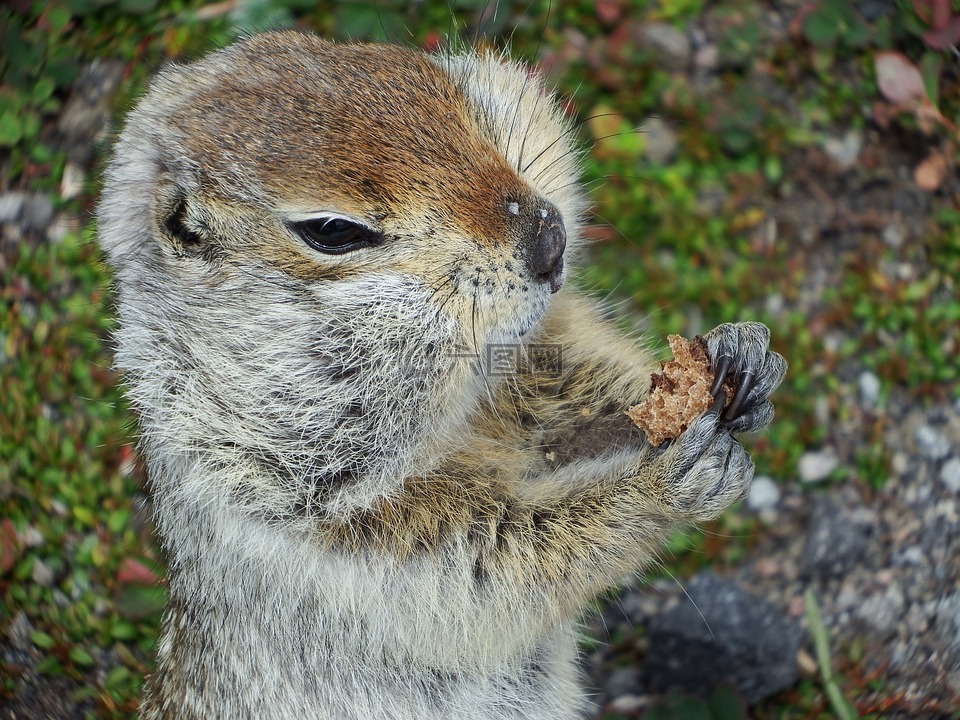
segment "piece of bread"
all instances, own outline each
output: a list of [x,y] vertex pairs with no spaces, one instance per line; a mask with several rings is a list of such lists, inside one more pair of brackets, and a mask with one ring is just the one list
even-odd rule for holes
[[[673,360],[661,364],[661,371],[652,375],[650,391],[645,399],[628,410],[626,415],[644,432],[652,446],[657,447],[666,440],[676,438],[701,414],[713,405],[714,399],[710,391],[714,379],[707,350],[707,343],[700,335],[689,341],[678,335],[670,335],[667,339],[674,356]],[[727,404],[733,398],[733,390],[728,379],[723,386]]]

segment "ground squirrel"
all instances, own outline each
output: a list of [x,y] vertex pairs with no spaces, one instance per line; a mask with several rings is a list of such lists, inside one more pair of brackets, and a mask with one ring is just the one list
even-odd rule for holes
[[564,286],[584,207],[571,126],[538,77],[497,55],[426,54],[387,45],[334,44],[300,32],[257,35],[187,66],[163,70],[128,119],[107,171],[99,213],[100,239],[116,276],[119,319],[117,357],[140,421],[160,540],[168,558],[170,600],[159,643],[157,667],[144,690],[142,719],[393,719],[574,718],[585,706],[577,680],[575,622],[590,598],[650,561],[669,532],[682,524],[714,517],[748,488],[753,464],[730,432],[760,429],[773,417],[768,397],[786,370],[759,323],[724,325],[706,335],[712,363],[740,380],[734,411],[707,411],[667,447],[652,448],[624,413],[646,394],[656,364],[649,353],[617,333],[595,305]]

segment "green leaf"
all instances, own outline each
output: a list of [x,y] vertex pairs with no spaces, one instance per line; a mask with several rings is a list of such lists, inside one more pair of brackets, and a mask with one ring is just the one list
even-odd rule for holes
[[71,19],[71,14],[69,9],[62,5],[50,4],[44,14],[49,25],[51,35],[56,36],[60,35],[64,30]]
[[943,54],[938,52],[927,51],[921,58],[919,67],[923,82],[928,98],[933,106],[937,107],[939,103],[939,82],[941,74]]
[[122,507],[121,509],[113,510],[109,515],[107,519],[107,526],[112,533],[119,534],[129,526],[131,515],[130,511]]
[[869,43],[872,35],[870,27],[862,21],[856,18],[847,26],[841,37],[843,44],[847,47],[855,49],[863,47]]
[[30,638],[34,645],[42,649],[49,649],[53,647],[54,641],[50,635],[41,631],[34,631],[30,633]]
[[111,637],[116,640],[126,641],[136,639],[138,632],[135,626],[126,620],[118,619],[113,624],[110,630]]
[[735,689],[728,685],[721,685],[714,692],[709,701],[712,720],[747,720],[747,706]]
[[120,0],[119,4],[119,8],[122,12],[133,15],[142,15],[147,13],[154,9],[157,5],[157,0]]
[[95,523],[95,517],[92,511],[88,508],[81,506],[75,506],[72,511],[74,518],[87,527],[92,527]]
[[166,593],[164,589],[156,586],[149,587],[134,585],[128,585],[122,588],[117,599],[117,604],[121,615],[126,618],[134,620],[156,616],[162,611],[166,603]]
[[36,666],[37,672],[43,675],[54,676],[63,675],[63,669],[59,659],[55,656],[48,656],[41,660]]
[[20,142],[23,136],[22,128],[19,119],[11,112],[5,112],[0,117],[0,147],[14,147]]
[[819,10],[810,13],[805,17],[802,26],[804,34],[808,41],[815,45],[822,47],[829,47],[836,43],[839,33],[839,27],[836,19]]
[[70,12],[75,16],[82,16],[90,14],[100,7],[103,3],[96,2],[93,0],[66,0],[66,5]]
[[362,39],[380,41],[391,41],[403,36],[404,18],[398,12],[379,8],[374,5],[363,3],[344,3],[335,10],[335,19],[338,36],[353,39]]
[[94,659],[85,649],[79,646],[74,646],[69,652],[69,657],[72,662],[83,667],[87,667],[94,664]]
[[133,676],[129,669],[121,665],[115,667],[108,672],[104,681],[104,687],[109,688],[115,688],[123,685],[133,677]]

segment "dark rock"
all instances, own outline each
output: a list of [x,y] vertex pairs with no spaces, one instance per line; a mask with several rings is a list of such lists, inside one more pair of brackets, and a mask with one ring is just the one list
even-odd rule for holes
[[842,575],[858,564],[864,555],[867,545],[867,539],[862,529],[850,521],[833,503],[826,500],[816,501],[812,506],[805,545],[799,561],[800,573],[805,577],[832,577]]
[[704,573],[695,577],[687,586],[688,598],[653,620],[649,628],[650,647],[643,669],[644,677],[651,688],[660,691],[676,688],[705,697],[726,682],[736,687],[748,703],[754,703],[792,685],[798,677],[796,658],[804,633],[801,627],[785,617],[766,601],[711,573]]
[[117,61],[101,61],[97,60],[84,68],[75,82],[70,95],[58,119],[59,144],[71,161],[82,167],[90,163],[96,142],[104,138],[108,130],[112,113],[111,101],[122,80],[124,64]]

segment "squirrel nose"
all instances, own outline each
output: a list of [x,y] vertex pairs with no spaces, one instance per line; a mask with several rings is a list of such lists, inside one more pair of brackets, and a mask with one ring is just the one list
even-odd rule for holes
[[536,280],[550,284],[550,293],[555,293],[561,288],[564,264],[563,255],[566,244],[566,234],[563,220],[558,210],[552,204],[544,203],[534,209],[533,227],[530,234],[526,261],[530,272]]

